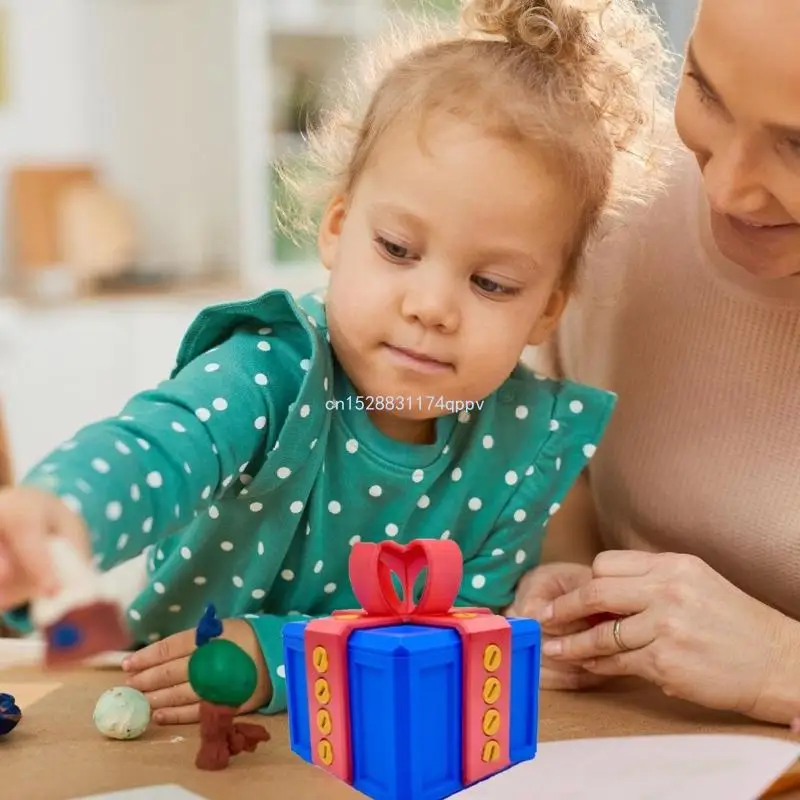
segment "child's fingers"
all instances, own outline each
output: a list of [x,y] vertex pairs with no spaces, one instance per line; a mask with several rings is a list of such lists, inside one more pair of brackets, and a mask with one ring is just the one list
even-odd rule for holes
[[127,682],[129,686],[143,693],[153,692],[178,686],[186,682],[188,678],[188,656],[146,669],[130,677]]
[[195,650],[195,630],[189,629],[172,635],[164,639],[154,643],[126,657],[122,663],[122,669],[127,672],[139,672],[189,656]]
[[12,559],[11,554],[6,544],[0,541],[0,586],[4,582],[10,580],[12,576]]
[[165,708],[172,708],[186,706],[198,703],[199,699],[189,683],[187,682],[164,689],[157,690],[146,694],[149,704],[153,710]]
[[20,578],[15,577],[12,572],[9,578],[5,580],[0,579],[0,612],[6,612],[23,605],[31,600],[30,582],[28,578],[24,576]]
[[7,502],[0,504],[0,535],[4,540],[9,555],[27,577],[30,584],[27,600],[32,592],[50,595],[59,588],[48,546],[48,534],[45,516],[39,508]]
[[153,713],[153,722],[159,725],[170,725],[193,724],[198,722],[200,717],[199,704],[195,704],[176,707],[159,709]]
[[17,606],[23,605],[31,599],[30,585],[27,579],[17,566],[12,552],[6,543],[0,539],[0,611],[7,611]]
[[86,524],[78,514],[72,512],[59,500],[60,505],[55,522],[57,535],[67,540],[83,555],[89,560],[92,555],[92,549]]

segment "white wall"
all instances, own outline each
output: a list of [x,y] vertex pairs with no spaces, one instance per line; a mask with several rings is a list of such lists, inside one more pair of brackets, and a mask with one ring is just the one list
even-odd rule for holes
[[97,155],[112,181],[138,208],[146,264],[156,267],[179,265],[192,272],[221,261],[228,265],[237,263],[237,166],[236,141],[235,4],[229,0],[90,0],[90,69],[93,85],[92,125],[97,134]]
[[24,162],[95,160],[117,190],[132,203],[136,214],[145,265],[199,271],[211,264],[236,265],[239,260],[236,37],[236,3],[232,0],[0,0],[9,12],[9,56],[10,104],[0,108],[0,191],[4,188],[9,164]]
[[53,161],[81,160],[91,156],[94,146],[89,111],[91,101],[87,70],[87,0],[0,0],[2,7],[8,11],[8,61],[9,99],[7,104],[0,107],[0,219],[4,218],[3,195],[9,165],[20,160]]
[[682,53],[694,22],[698,0],[653,0],[653,4],[656,8],[665,24],[673,47],[677,51]]
[[0,394],[7,426],[13,464],[17,478],[21,477],[58,444],[89,423],[116,414],[131,396],[167,378],[174,363],[179,344],[192,320],[204,306],[232,298],[223,295],[211,297],[190,297],[96,301],[59,308],[0,308],[0,319],[13,313],[13,333],[0,328],[0,378],[3,382]]

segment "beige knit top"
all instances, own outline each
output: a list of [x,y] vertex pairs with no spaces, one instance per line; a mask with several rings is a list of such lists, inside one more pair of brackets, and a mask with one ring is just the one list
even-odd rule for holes
[[675,169],[668,192],[646,211],[638,211],[595,247],[585,267],[582,287],[565,314],[551,367],[571,378],[612,390],[619,395],[618,409],[591,465],[590,475],[605,547],[694,553],[745,591],[796,617],[800,617],[800,277],[770,283],[754,279],[719,254],[710,238],[707,207],[696,162],[687,155]]

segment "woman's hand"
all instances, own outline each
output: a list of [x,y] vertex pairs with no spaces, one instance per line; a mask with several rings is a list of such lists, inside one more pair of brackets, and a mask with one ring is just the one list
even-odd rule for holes
[[[536,568],[528,572],[518,583],[515,600],[505,613],[508,617],[526,617],[541,620],[542,611],[558,598],[592,580],[592,571],[590,566],[572,563],[551,563]],[[542,689],[565,690],[575,690],[591,688],[605,682],[605,676],[592,674],[579,665],[565,660],[556,660],[543,656],[541,660],[540,685]],[[564,625],[548,623],[542,623],[542,642],[548,641],[553,637],[586,630],[591,624],[592,620],[576,620]]]
[[[123,670],[130,674],[127,685],[144,693],[153,711],[153,721],[161,725],[194,723],[199,721],[199,700],[188,681],[188,668],[189,658],[195,649],[195,629],[180,632],[150,645],[128,656],[123,662]],[[256,636],[250,624],[244,619],[228,619],[223,621],[223,638],[232,641],[241,647],[255,662],[258,672],[258,683],[254,694],[241,708],[242,713],[253,711],[265,704],[270,696],[271,688],[267,667]]]
[[597,555],[592,568],[593,578],[572,591],[555,598],[543,615],[546,625],[568,625],[595,613],[621,614],[615,640],[613,619],[590,629],[556,638],[543,645],[544,654],[561,663],[579,664],[598,676],[636,675],[661,687],[664,692],[708,707],[735,711],[760,719],[787,724],[798,711],[798,678],[791,673],[800,639],[798,624],[736,588],[696,556],[671,554],[655,554],[633,551],[611,551]]

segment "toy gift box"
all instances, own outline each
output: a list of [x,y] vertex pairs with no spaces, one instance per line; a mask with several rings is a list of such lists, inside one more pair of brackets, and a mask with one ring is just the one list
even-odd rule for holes
[[[453,608],[464,570],[460,548],[451,540],[417,540],[404,547],[393,542],[355,544],[350,557],[350,580],[361,609],[337,612],[323,619],[286,624],[283,631],[291,748],[296,754],[339,778],[374,800],[440,800],[517,763],[534,758],[537,750],[540,628],[534,620],[509,619],[480,608]],[[427,573],[418,604],[413,603],[413,586],[424,569]],[[402,599],[394,588],[393,573],[401,586]]]

